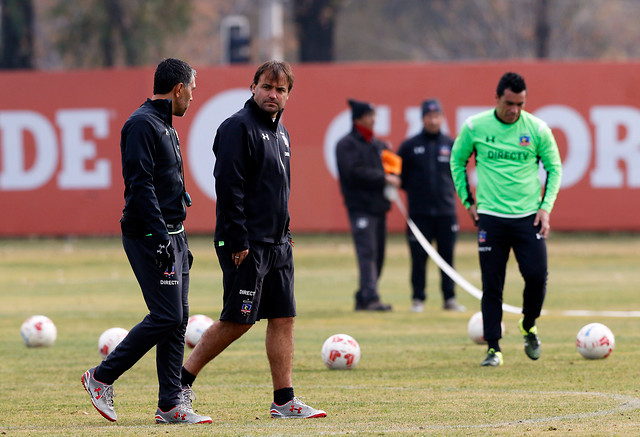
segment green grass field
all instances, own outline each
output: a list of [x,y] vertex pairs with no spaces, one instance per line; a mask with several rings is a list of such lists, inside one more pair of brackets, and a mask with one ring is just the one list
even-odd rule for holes
[[[214,418],[213,425],[161,426],[154,423],[157,394],[154,353],[149,353],[115,383],[118,423],[109,423],[94,410],[80,382],[81,373],[100,361],[96,343],[101,332],[115,326],[131,329],[147,312],[118,238],[0,240],[0,436],[68,436],[209,435],[236,436],[399,435],[637,435],[640,423],[639,375],[640,334],[638,318],[565,316],[563,310],[640,310],[640,235],[555,234],[549,240],[550,273],[545,315],[538,322],[543,354],[536,363],[525,356],[515,314],[505,314],[506,334],[502,342],[505,365],[499,368],[481,368],[486,347],[473,344],[467,334],[467,321],[479,308],[479,301],[457,288],[458,300],[469,308],[464,314],[441,311],[439,275],[431,262],[429,266],[429,295],[424,314],[410,313],[409,268],[408,250],[403,235],[390,235],[381,288],[382,298],[395,306],[389,314],[354,313],[352,299],[358,277],[350,235],[297,236],[295,250],[298,311],[294,371],[296,394],[311,405],[328,411],[325,419],[286,421],[269,418],[272,389],[264,347],[264,321],[255,327],[203,370],[195,383],[195,409]],[[221,304],[221,276],[210,237],[190,237],[195,260],[191,279],[191,314],[203,313],[217,319]],[[359,341],[363,355],[357,368],[351,371],[329,371],[319,359],[323,340],[335,333],[348,333]],[[594,320],[608,325],[617,337],[614,353],[605,360],[586,361],[575,350],[575,335],[582,326]],[[32,314],[46,314],[57,324],[58,338],[53,348],[25,348],[19,333],[21,323]],[[456,270],[478,287],[480,280],[475,241],[471,235],[463,235],[457,247]],[[522,282],[512,255],[507,276],[505,302],[519,307]]]

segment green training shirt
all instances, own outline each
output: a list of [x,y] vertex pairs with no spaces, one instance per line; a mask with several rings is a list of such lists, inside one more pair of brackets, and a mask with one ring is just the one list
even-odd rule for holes
[[[559,190],[562,170],[560,157],[557,145],[550,128],[540,119],[527,112],[522,111],[518,120],[512,124],[506,124],[500,121],[495,114],[495,108],[467,118],[453,146],[450,166],[456,190],[466,209],[475,203],[473,198],[469,196],[467,170],[467,163],[471,155],[475,153],[477,177],[476,197],[478,213],[511,218],[524,217],[535,213],[540,209],[551,212]],[[541,181],[538,176],[539,168],[539,161],[541,161],[547,173],[546,187],[543,198]]]

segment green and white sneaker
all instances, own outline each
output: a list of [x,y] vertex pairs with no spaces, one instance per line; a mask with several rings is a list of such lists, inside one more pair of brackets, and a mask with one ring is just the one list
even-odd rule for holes
[[488,351],[487,357],[485,359],[481,364],[481,366],[491,366],[495,367],[503,365],[503,356],[501,352],[491,348]]
[[540,358],[541,352],[540,341],[537,334],[537,326],[531,327],[528,332],[523,328],[523,318],[521,318],[518,323],[519,328],[524,338],[524,349],[526,354],[531,360],[536,360]]
[[115,393],[112,385],[105,384],[94,379],[95,367],[88,370],[82,375],[81,380],[83,386],[90,396],[93,405],[98,412],[105,418],[110,421],[115,422],[117,419],[117,415],[113,406],[113,397],[115,397]]
[[270,413],[272,418],[317,418],[326,417],[326,411],[315,409],[307,405],[295,396],[292,400],[280,406],[274,403],[271,404]]

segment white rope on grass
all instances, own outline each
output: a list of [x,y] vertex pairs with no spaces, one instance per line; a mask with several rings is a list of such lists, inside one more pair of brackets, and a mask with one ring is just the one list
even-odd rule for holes
[[[457,284],[474,297],[481,300],[483,292],[470,283],[448,264],[428,241],[413,221],[408,215],[405,207],[396,191],[395,195],[393,198],[398,208],[404,217],[410,229],[420,244],[427,253],[430,258],[437,264],[439,268],[443,271]],[[522,314],[522,309],[514,306],[503,303],[502,307],[504,311],[511,313],[518,314]]]
[[[405,207],[396,190],[395,192],[386,191],[390,198],[393,199],[398,208],[405,219],[410,229],[422,247],[438,266],[443,271],[457,284],[472,296],[480,300],[482,297],[483,292],[470,283],[448,264],[439,254],[436,249],[432,246],[412,220],[408,215]],[[574,316],[591,317],[595,316],[610,317],[640,317],[640,311],[602,311],[580,310],[566,310],[559,313],[564,316]],[[503,311],[516,314],[522,314],[521,308],[503,303],[502,307]],[[543,310],[542,314],[548,314],[548,311]]]

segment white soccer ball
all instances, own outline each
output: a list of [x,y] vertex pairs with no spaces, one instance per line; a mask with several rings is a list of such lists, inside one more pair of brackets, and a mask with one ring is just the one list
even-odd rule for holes
[[576,339],[576,343],[578,351],[585,359],[602,359],[608,357],[614,349],[615,343],[615,337],[611,330],[606,326],[600,323],[590,323],[582,328],[578,333]]
[[205,315],[200,314],[196,314],[189,318],[187,328],[186,327],[185,340],[186,344],[191,348],[194,348],[199,341],[205,331],[213,324],[213,320],[209,317]]
[[34,315],[25,320],[21,326],[20,333],[27,347],[32,347],[51,346],[55,342],[57,335],[57,330],[55,324],[47,317],[43,315]]
[[[486,344],[484,337],[483,320],[482,316],[482,312],[477,312],[470,318],[467,327],[469,336],[475,343],[480,344]],[[503,337],[505,333],[505,326],[504,322],[501,322],[501,331]]]
[[323,344],[321,352],[322,360],[329,369],[338,369],[343,370],[353,369],[359,362],[361,354],[359,345],[353,337],[345,334],[336,334],[328,338]]
[[103,359],[107,357],[126,336],[128,333],[127,329],[116,327],[105,330],[99,338],[98,343],[98,348],[99,352]]

